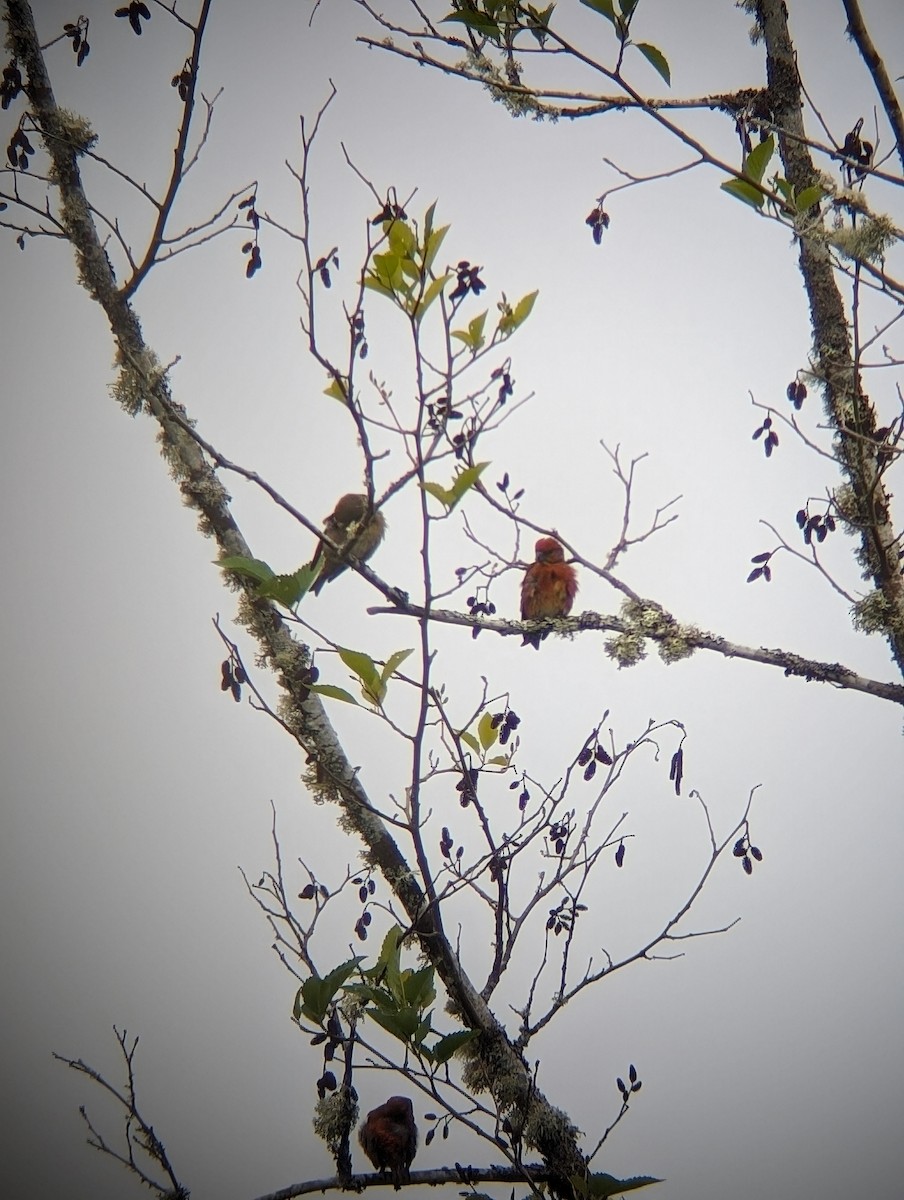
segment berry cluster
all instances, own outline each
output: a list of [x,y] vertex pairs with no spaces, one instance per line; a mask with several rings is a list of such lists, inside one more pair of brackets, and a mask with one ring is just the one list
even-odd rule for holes
[[750,583],[761,577],[767,582],[771,582],[772,575],[769,562],[774,552],[762,552],[752,557],[751,562],[757,564],[748,576],[746,582]]
[[324,1044],[324,1058],[325,1070],[316,1083],[319,1099],[323,1100],[327,1093],[335,1091],[338,1084],[334,1073],[325,1066],[333,1059],[343,1040],[343,1030],[337,1013],[333,1009],[327,1021],[326,1032],[315,1034],[311,1039],[310,1045],[317,1045]]
[[35,153],[34,148],[24,130],[20,126],[13,135],[7,147],[7,158],[12,168],[24,171],[29,168],[29,156]]
[[767,458],[771,457],[772,452],[779,443],[779,439],[777,434],[772,427],[772,420],[771,416],[767,416],[760,427],[752,434],[753,440],[758,440],[765,432],[764,449]]
[[241,702],[241,686],[249,681],[242,665],[229,659],[225,659],[221,665],[221,691],[231,691],[235,703]]
[[502,712],[493,715],[491,722],[492,729],[499,729],[499,741],[500,745],[505,746],[510,739],[512,733],[517,729],[520,724],[520,719],[512,709],[507,709]]
[[190,59],[186,59],[181,71],[172,77],[171,86],[177,89],[180,98],[183,102],[187,101],[193,80],[192,68]]
[[375,226],[389,222],[407,220],[407,215],[402,207],[395,203],[391,203],[387,201],[381,210],[376,216],[372,218],[370,223]]
[[0,105],[4,111],[8,109],[10,105],[17,97],[22,89],[22,76],[14,57],[2,70],[2,82],[0,82]]
[[795,410],[800,410],[807,395],[807,388],[800,380],[793,380],[788,386],[786,392],[788,400],[793,404]]
[[477,783],[479,776],[479,769],[472,767],[466,770],[456,785],[456,789],[460,795],[460,805],[464,808],[477,800]]
[[373,917],[366,906],[375,893],[376,885],[372,878],[355,877],[352,881],[359,889],[359,901],[365,906],[354,927],[355,934],[359,941],[365,941],[367,937],[367,930]]
[[461,420],[463,416],[461,412],[453,408],[448,396],[442,395],[434,402],[427,404],[428,417],[427,426],[431,431],[438,431],[444,428],[447,422],[453,420]]
[[469,292],[477,296],[486,288],[486,284],[480,279],[479,273],[483,267],[472,266],[467,260],[461,260],[456,267],[457,279],[456,287],[449,295],[450,302],[454,303],[465,298]]
[[607,229],[610,223],[610,217],[604,210],[601,204],[598,203],[585,220],[585,224],[591,227],[593,238],[596,245],[600,245],[604,231]]
[[[473,595],[466,598],[466,604],[469,610],[469,615],[474,616],[485,616],[492,617],[496,612],[496,607],[490,600],[481,600]],[[472,639],[476,639],[481,630],[476,626],[472,628]]]
[[587,906],[582,904],[576,904],[569,899],[565,899],[557,906],[549,910],[549,915],[546,925],[547,931],[552,931],[557,936],[564,932],[570,933],[579,912],[587,910]]
[[494,380],[499,378],[500,382],[496,405],[498,407],[503,406],[508,398],[513,395],[514,389],[513,381],[508,370],[502,367],[498,367],[492,372],[490,378]]
[[247,256],[246,269],[246,277],[250,279],[262,267],[262,261],[258,238],[260,219],[256,209],[256,188],[251,194],[239,202],[238,206],[239,210],[246,209],[246,222],[250,224],[254,231],[254,239],[243,244],[241,252]]
[[584,768],[583,777],[586,782],[594,778],[598,763],[610,767],[613,763],[613,759],[594,738],[593,742],[584,746],[578,756],[577,763]]
[[77,24],[69,23],[64,24],[64,35],[71,39],[73,51],[76,55],[77,66],[80,67],[84,62],[90,52],[90,46],[87,39],[89,21],[86,16],[79,16]]
[[855,176],[859,182],[863,180],[872,161],[874,150],[872,143],[859,137],[863,126],[863,118],[860,118],[852,129],[846,134],[841,153],[847,158],[853,160],[859,165],[855,166],[846,162],[843,167],[850,185]]
[[836,532],[836,521],[830,512],[820,515],[809,516],[808,510],[805,508],[798,511],[796,515],[796,523],[803,533],[804,540],[807,545],[811,545],[814,535],[818,542],[822,543],[830,532]]
[[119,18],[127,18],[136,35],[141,36],[143,31],[141,20],[151,21],[151,14],[146,4],[141,0],[131,0],[131,3],[115,10],[115,16]]
[[568,814],[563,820],[551,822],[549,828],[548,841],[552,842],[556,855],[563,857],[566,851],[568,840],[572,831],[571,822],[573,814]]
[[524,777],[519,780],[517,779],[509,784],[509,790],[514,790],[520,787],[521,789],[518,800],[518,806],[520,811],[524,811],[530,799],[530,795]]
[[760,862],[764,859],[761,851],[757,846],[750,844],[749,833],[746,833],[735,842],[732,853],[734,857],[741,859],[741,864],[744,870],[748,875],[752,874],[753,866],[753,861]]
[[[337,251],[333,250],[330,254],[320,257],[314,267],[314,270],[318,273],[321,282],[326,289],[330,289],[332,283],[329,266],[332,265],[335,269],[339,270],[339,260]],[[363,319],[362,321],[362,331],[363,329]]]
[[638,1092],[642,1088],[642,1083],[638,1078],[636,1069],[632,1063],[629,1067],[629,1086],[619,1077],[616,1081],[617,1087],[621,1094],[623,1102],[627,1103],[630,1094]]

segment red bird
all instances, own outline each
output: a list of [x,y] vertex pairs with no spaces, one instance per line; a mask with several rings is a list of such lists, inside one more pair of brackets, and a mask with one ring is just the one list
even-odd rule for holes
[[[526,569],[521,589],[521,620],[551,618],[565,616],[570,614],[578,587],[575,568],[565,562],[563,548],[555,538],[545,537],[537,540],[535,547],[535,562]],[[548,631],[524,634],[522,645],[530,644],[538,649],[541,640],[547,636]]]
[[409,1181],[409,1167],[415,1156],[417,1141],[417,1129],[414,1121],[412,1101],[407,1097],[392,1096],[382,1105],[370,1112],[359,1130],[359,1141],[366,1155],[377,1170],[382,1174],[388,1170],[396,1191]]

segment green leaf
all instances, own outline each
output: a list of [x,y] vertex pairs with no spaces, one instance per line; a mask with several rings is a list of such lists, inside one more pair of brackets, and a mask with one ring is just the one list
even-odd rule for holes
[[774,152],[775,143],[774,138],[771,134],[767,139],[755,147],[746,158],[743,167],[743,174],[759,183],[762,179],[769,162]]
[[258,594],[283,605],[293,611],[319,575],[323,564],[318,562],[315,566],[304,565],[292,574],[279,574],[259,586]]
[[433,280],[432,280],[417,303],[416,319],[419,323],[427,310],[440,294],[443,288],[452,276],[448,273]]
[[792,184],[786,179],[777,175],[773,178],[776,189],[789,204],[794,204],[794,189]]
[[387,660],[381,672],[381,679],[384,684],[396,671],[399,666],[413,653],[413,649],[410,648],[394,652]]
[[401,974],[401,985],[403,994],[408,1005],[415,1007],[422,1012],[427,1007],[435,1001],[436,995],[433,967],[429,965],[417,971],[407,970]]
[[416,1032],[420,1023],[420,1016],[417,1010],[413,1008],[402,1008],[393,1013],[380,1011],[376,1009],[366,1009],[367,1015],[388,1032],[403,1042],[409,1042]]
[[411,227],[404,220],[395,220],[390,223],[387,234],[389,247],[393,255],[400,259],[410,257],[417,246],[417,239]]
[[498,729],[494,726],[492,714],[488,712],[484,712],[478,723],[478,734],[482,750],[485,751],[495,744],[498,739]]
[[423,489],[440,501],[449,513],[451,512],[468,490],[473,487],[489,463],[483,462],[461,470],[454,478],[450,488],[445,488],[440,484],[429,482],[425,482],[420,485]]
[[511,760],[508,756],[504,755],[491,756],[486,761],[487,765],[494,766],[508,766]]
[[422,489],[440,501],[447,510],[451,510],[453,502],[452,493],[441,485],[433,482],[424,482],[420,485]]
[[582,4],[607,18],[614,26],[616,23],[616,17],[613,5],[612,0],[581,0]]
[[358,706],[358,701],[347,691],[340,687],[328,684],[315,684],[310,686],[310,691],[319,695],[349,703]]
[[485,344],[484,331],[487,314],[486,310],[469,322],[467,331],[453,331],[452,336],[466,344],[472,353],[476,353]]
[[255,580],[259,583],[264,583],[274,578],[275,574],[270,566],[262,560],[240,556],[226,556],[215,561],[221,569],[233,571],[235,573]]
[[312,976],[303,982],[296,996],[293,1012],[297,1020],[302,1014],[318,1024],[322,1022],[327,1013],[329,1006],[339,989],[364,959],[360,956],[356,956],[331,971],[324,977]]
[[622,16],[626,22],[630,20],[637,6],[638,0],[619,0],[619,6]]
[[505,337],[510,336],[529,316],[538,295],[538,290],[523,297],[513,308],[506,311],[501,315],[498,326],[499,333]]
[[419,1047],[423,1048],[422,1044],[426,1036],[433,1032],[432,1027],[432,1013],[428,1012],[420,1022],[412,1040]]
[[475,1039],[479,1035],[477,1030],[463,1030],[442,1037],[431,1049],[433,1062],[437,1065],[441,1065],[446,1062],[463,1046]]
[[659,74],[667,85],[671,85],[670,67],[666,58],[658,48],[648,43],[637,42],[639,43],[633,43]]
[[430,237],[433,230],[433,224],[437,202],[435,200],[428,208],[425,214],[424,221],[424,228],[425,246],[429,243]]
[[382,1011],[390,1013],[396,1013],[400,1007],[397,1000],[386,990],[365,985],[353,984],[347,984],[345,990],[374,1005]]
[[453,481],[450,491],[451,497],[450,511],[458,503],[468,490],[472,488],[490,462],[482,462],[461,470]]
[[382,978],[397,1004],[401,1004],[405,1001],[401,986],[400,955],[400,941],[402,934],[401,927],[397,926],[391,926],[384,937],[379,958],[373,970],[374,976]]
[[798,213],[804,213],[812,206],[820,201],[825,193],[822,185],[816,184],[803,189],[796,198],[796,205]]
[[[400,266],[403,276],[407,276],[411,280],[411,284],[419,283],[422,278],[422,272],[420,267],[414,259],[408,256],[400,258]],[[406,284],[405,286],[410,295],[412,285]]]
[[748,182],[740,179],[732,179],[721,183],[721,189],[755,208],[759,209],[763,207],[765,200],[764,194]]
[[541,10],[528,3],[527,10],[530,18],[527,27],[539,43],[541,47],[545,45],[546,38],[548,34],[550,18],[555,8],[555,0],[546,7]]
[[461,23],[468,27],[485,36],[497,39],[501,37],[498,25],[485,15],[473,10],[468,10],[461,12],[455,12],[442,19],[442,23],[451,22]]
[[425,271],[429,271],[442,244],[451,226],[447,225],[434,230],[430,229],[425,231],[424,248],[424,258],[423,263]]
[[480,748],[479,743],[476,737],[467,731],[461,731],[458,736],[464,743],[476,753],[480,753]]
[[[365,275],[364,283],[364,287],[374,291],[391,299],[396,299],[395,292],[392,287],[382,281],[372,270]],[[328,388],[326,394],[331,394]]]
[[377,706],[382,703],[386,689],[374,662],[366,653],[340,647],[338,651],[340,658],[360,679],[362,686],[362,693],[365,699]]
[[[343,379],[341,380],[334,377],[328,387],[324,389],[324,394],[339,401],[344,404],[348,403],[347,381]],[[390,291],[388,294],[393,295]]]
[[611,1175],[604,1173],[594,1173],[583,1179],[578,1176],[572,1176],[571,1180],[576,1194],[595,1200],[601,1200],[626,1191],[636,1190],[654,1183],[662,1182],[662,1180],[654,1177],[639,1176],[621,1180]]
[[474,318],[469,322],[468,331],[472,341],[473,347],[476,350],[481,348],[484,343],[484,329],[487,316],[487,310]]

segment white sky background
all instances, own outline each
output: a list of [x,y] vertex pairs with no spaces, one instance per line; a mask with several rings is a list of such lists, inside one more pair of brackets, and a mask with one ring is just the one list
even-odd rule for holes
[[[65,1186],[68,1199],[139,1196],[139,1186],[84,1145],[79,1103],[112,1133],[117,1118],[86,1083],[50,1060],[54,1048],[119,1077],[113,1023],[139,1034],[139,1098],[193,1196],[238,1200],[333,1170],[309,1128],[321,1058],[289,1022],[294,991],[235,867],[269,868],[270,800],[278,809],[287,860],[302,853],[328,885],[357,853],[300,791],[298,750],[273,723],[219,693],[221,647],[210,620],[235,608],[157,453],[150,422],[126,418],[109,398],[111,346],[103,317],[76,285],[67,249],[42,238],[20,253],[8,232],[1,241],[5,342],[3,719],[0,728],[4,816],[0,855],[3,1062],[1,1192],[34,1200]],[[214,5],[200,83],[208,96],[224,85],[209,146],[187,188],[179,218],[197,219],[228,191],[259,179],[259,208],[297,224],[296,193],[282,160],[298,158],[298,113],[313,113],[336,82],[312,174],[316,246],[341,246],[330,304],[350,295],[373,199],[342,163],[339,141],[380,191],[394,184],[417,216],[436,198],[449,260],[481,263],[488,290],[468,312],[541,288],[532,320],[509,345],[517,396],[535,395],[482,449],[490,477],[526,487],[523,512],[601,560],[620,530],[621,498],[599,438],[646,459],[635,498],[640,521],[680,492],[680,520],[626,557],[622,576],[680,617],[745,643],[782,647],[894,679],[885,643],[851,632],[845,603],[802,564],[778,558],[772,585],[745,585],[751,555],[775,545],[762,517],[795,538],[794,511],[834,482],[831,466],[785,434],[771,462],[750,435],[762,419],[747,395],[779,405],[810,344],[805,299],[787,234],[720,193],[715,173],[702,170],[616,195],[603,245],[595,248],[583,218],[613,179],[603,156],[640,175],[686,161],[649,123],[623,114],[555,126],[513,121],[476,89],[354,45],[364,15],[334,0],[307,29],[307,4]],[[702,655],[667,669],[656,659],[618,673],[594,633],[523,652],[515,640],[440,630],[437,667],[462,718],[478,703],[482,673],[522,717],[520,765],[553,782],[606,708],[618,743],[637,736],[650,716],[687,725],[685,794],[675,798],[663,761],[633,766],[610,802],[635,834],[623,872],[603,872],[587,943],[624,950],[673,912],[707,850],[700,814],[686,792],[698,787],[725,833],[758,783],[751,829],[766,858],[749,880],[733,860],[718,869],[688,929],[744,918],[729,934],[687,942],[682,960],[634,966],[584,995],[538,1047],[541,1087],[595,1140],[619,1107],[614,1081],[634,1061],[645,1086],[596,1165],[617,1175],[657,1174],[663,1200],[899,1196],[904,1081],[900,856],[902,776],[901,712],[890,704]],[[259,472],[315,519],[361,479],[353,438],[298,332],[297,245],[262,229],[263,271],[247,282],[237,234],[154,271],[136,301],[149,342],[173,370],[174,392],[222,452]],[[168,171],[176,100],[167,83],[187,51],[158,11],[139,42],[107,5],[90,5],[92,56],[79,72],[65,43],[48,53],[58,99],[93,120],[102,153],[155,186]],[[668,54],[676,95],[760,84],[763,52],[747,42],[747,17],[728,4],[642,2],[634,32]],[[837,138],[874,107],[870,78],[845,41],[842,5],[805,0],[790,6],[803,78]],[[380,655],[415,643],[415,628],[398,617],[362,620],[374,597],[362,580],[346,579],[303,607],[338,639]],[[257,555],[288,571],[310,556],[312,540],[234,477],[235,513]],[[335,720],[374,794],[401,793],[406,771],[366,713],[342,708]],[[378,297],[368,307],[369,364],[402,402],[409,393],[402,326]],[[415,591],[418,567],[411,497],[389,506],[389,535],[373,564],[387,580]],[[894,0],[873,0],[863,12],[894,76],[904,72],[904,29]],[[476,558],[455,519],[437,533],[440,578]],[[416,1166],[497,1158],[455,1134],[419,1154]],[[450,784],[435,792],[436,826],[475,841]],[[707,114],[692,123],[733,162],[738,152],[730,123]],[[859,588],[848,539],[836,533],[825,554],[847,588]],[[585,574],[576,610],[615,611],[618,597]],[[352,904],[323,953],[324,968],[344,958],[357,910]],[[356,1080],[365,1112],[400,1086],[361,1072]],[[473,503],[465,507],[502,555],[512,554],[511,537]],[[49,40],[76,9],[39,4],[41,36]],[[517,571],[492,594],[500,612],[517,613]],[[888,417],[896,403],[889,371],[868,381]],[[560,7],[606,45],[608,26]],[[147,215],[128,200],[131,235],[140,244]],[[642,90],[658,79],[638,57],[631,77]],[[345,685],[343,668],[321,656],[322,678]],[[811,432],[821,417],[813,392],[801,416]],[[503,780],[497,804],[514,804]]]

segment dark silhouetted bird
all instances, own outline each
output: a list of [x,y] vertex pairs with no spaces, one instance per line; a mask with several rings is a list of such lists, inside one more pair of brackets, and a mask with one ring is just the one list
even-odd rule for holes
[[365,1153],[375,1168],[382,1174],[388,1172],[396,1190],[409,1181],[409,1167],[415,1156],[417,1144],[417,1130],[414,1119],[412,1102],[408,1097],[392,1096],[382,1105],[369,1112],[359,1131],[359,1141]]
[[[521,616],[523,620],[561,617],[570,614],[578,587],[575,568],[564,561],[564,552],[560,543],[552,537],[544,537],[537,540],[535,547],[535,562],[526,569],[521,589]],[[547,631],[524,634],[522,645],[532,645],[538,649],[541,640],[547,636]]]
[[321,540],[310,563],[311,568],[322,560],[322,569],[312,588],[315,595],[319,593],[325,584],[340,575],[348,566],[346,559],[351,556],[362,562],[368,560],[373,554],[384,536],[386,524],[382,513],[370,510],[367,495],[350,493],[341,497],[334,510],[324,521],[324,533],[341,550],[339,554]]

